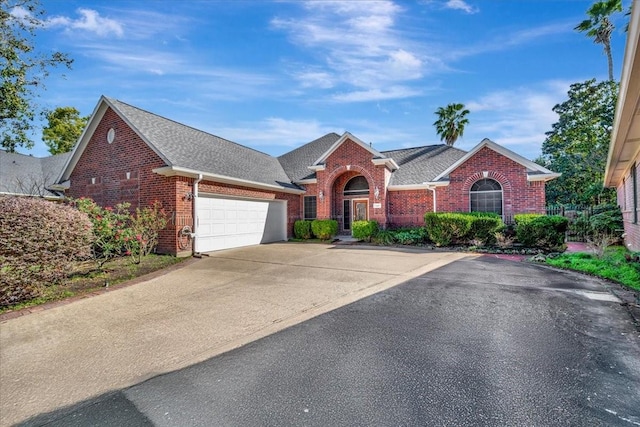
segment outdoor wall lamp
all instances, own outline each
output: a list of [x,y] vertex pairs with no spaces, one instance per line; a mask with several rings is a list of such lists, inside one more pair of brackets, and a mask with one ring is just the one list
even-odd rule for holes
[[322,202],[324,198],[324,194],[322,190],[320,190],[319,195],[320,202],[321,200]]

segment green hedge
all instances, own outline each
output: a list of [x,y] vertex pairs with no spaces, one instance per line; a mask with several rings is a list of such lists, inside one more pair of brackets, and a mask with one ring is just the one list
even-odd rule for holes
[[338,230],[338,222],[335,220],[326,219],[324,220],[319,220],[317,219],[312,221],[311,225],[311,229],[314,235],[318,238],[322,240],[329,240],[337,234]]
[[310,239],[312,236],[311,223],[313,222],[309,220],[297,220],[294,224],[294,234],[296,238],[301,239]]
[[522,214],[518,214],[514,215],[514,221],[516,225],[528,223],[532,221],[537,218],[544,216],[546,216],[542,214],[530,213],[520,213]]
[[547,250],[564,250],[565,233],[568,227],[568,219],[559,215],[549,216],[540,215],[528,221],[526,220],[516,223],[516,235],[518,242],[528,247],[536,247]]
[[430,212],[425,215],[425,224],[429,238],[438,246],[445,246],[455,243],[467,243],[473,241],[479,241],[483,245],[490,245],[495,243],[495,234],[502,231],[505,226],[500,216],[494,213],[470,212],[472,213],[436,213]]
[[354,221],[352,224],[352,234],[354,238],[361,240],[365,240],[369,242],[375,236],[379,229],[377,221],[373,220],[366,220],[362,221]]
[[424,215],[425,223],[428,235],[431,241],[438,246],[447,246],[453,243],[457,243],[463,240],[471,228],[472,216],[461,213],[437,213],[429,212]]
[[469,232],[467,236],[466,236],[469,241],[474,240],[478,240],[484,245],[494,245],[496,242],[495,234],[504,231],[505,226],[500,216],[493,214],[491,215],[473,215]]

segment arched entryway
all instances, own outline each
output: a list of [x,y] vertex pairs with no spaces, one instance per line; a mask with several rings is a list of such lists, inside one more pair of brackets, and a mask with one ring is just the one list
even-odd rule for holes
[[370,188],[368,180],[362,175],[350,173],[340,176],[334,183],[333,193],[335,202],[334,207],[334,217],[339,221],[341,233],[351,233],[351,224],[355,221],[369,219],[369,202]]

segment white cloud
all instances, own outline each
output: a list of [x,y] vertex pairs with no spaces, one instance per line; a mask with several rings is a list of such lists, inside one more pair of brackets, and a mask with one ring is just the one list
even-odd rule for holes
[[427,63],[437,64],[436,58],[423,57],[420,46],[408,38],[398,25],[399,14],[404,10],[392,1],[355,2],[349,1],[308,1],[304,3],[305,14],[298,18],[274,18],[271,22],[272,28],[288,32],[292,42],[309,50],[318,59],[311,72],[293,73],[303,88],[342,89],[345,94],[336,94],[333,98],[344,102],[367,100],[388,99],[396,93],[400,97],[411,96],[419,91],[412,90],[388,90],[389,86],[404,86],[423,77]]
[[95,34],[101,37],[105,37],[113,34],[118,37],[122,37],[125,33],[121,23],[110,18],[103,17],[95,10],[83,8],[78,8],[77,12],[80,16],[75,19],[63,16],[56,16],[52,17],[45,22],[45,25],[49,27],[62,27],[67,31],[79,30]]
[[468,101],[464,104],[470,111],[469,118],[470,122],[466,129],[465,136],[474,144],[486,137],[498,143],[510,147],[517,146],[517,152],[529,158],[533,158],[540,154],[541,145],[545,139],[545,134],[558,119],[557,114],[551,110],[557,104],[563,101],[569,88],[570,82],[556,81],[549,81],[535,85],[492,92],[473,100]]
[[392,86],[394,87],[380,88],[374,88],[366,90],[346,92],[347,93],[338,93],[332,96],[331,99],[337,102],[363,102],[381,100],[399,99],[412,97],[420,95],[422,92],[418,90],[402,86]]
[[278,146],[295,147],[318,138],[318,137],[336,130],[323,125],[318,120],[289,120],[277,117],[268,117],[256,123],[245,123],[241,126],[229,127],[218,127],[212,133],[222,136],[236,142],[249,146]]
[[463,0],[449,0],[445,3],[445,7],[449,9],[460,10],[461,10],[469,14],[473,14],[478,12],[478,9],[470,5],[466,2]]

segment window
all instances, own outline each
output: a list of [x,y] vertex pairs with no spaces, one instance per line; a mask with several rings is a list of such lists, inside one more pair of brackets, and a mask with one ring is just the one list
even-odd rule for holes
[[471,212],[492,212],[502,216],[502,188],[498,182],[492,179],[481,179],[473,184],[470,190]]
[[637,173],[637,165],[634,163],[631,169],[632,188],[633,196],[633,212],[632,219],[634,224],[638,224],[638,196]]
[[304,196],[304,220],[311,220],[316,219],[317,213],[317,205],[316,196]]
[[344,196],[353,195],[369,195],[369,187],[368,182],[365,177],[361,176],[356,176],[347,182],[344,189]]

